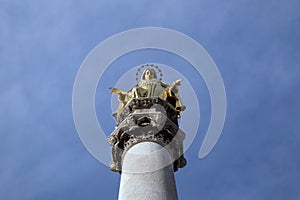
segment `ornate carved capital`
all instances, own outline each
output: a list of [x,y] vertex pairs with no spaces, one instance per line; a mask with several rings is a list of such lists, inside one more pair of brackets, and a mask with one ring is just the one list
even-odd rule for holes
[[112,148],[112,160],[110,168],[114,171],[121,172],[122,170],[122,160],[127,150],[137,143],[150,141],[158,143],[167,149],[174,161],[173,164],[174,171],[185,166],[186,164],[186,160],[183,155],[183,141],[185,137],[184,132],[179,129],[177,119],[177,114],[173,107],[159,98],[141,98],[137,99],[134,99],[126,105],[122,113],[115,115],[118,125],[112,134],[108,138],[108,142]]

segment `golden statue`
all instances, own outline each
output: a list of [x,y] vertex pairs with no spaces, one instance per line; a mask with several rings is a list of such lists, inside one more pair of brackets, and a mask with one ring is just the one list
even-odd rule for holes
[[135,86],[127,92],[121,90],[116,88],[110,88],[112,94],[118,94],[118,99],[120,103],[117,113],[120,113],[126,105],[131,99],[138,98],[143,98],[158,97],[165,101],[169,102],[177,112],[178,114],[177,118],[181,118],[180,112],[185,110],[185,107],[181,100],[179,96],[178,87],[181,85],[182,79],[176,81],[170,86],[158,79],[155,70],[151,68],[147,68],[143,73],[141,77],[141,81]]

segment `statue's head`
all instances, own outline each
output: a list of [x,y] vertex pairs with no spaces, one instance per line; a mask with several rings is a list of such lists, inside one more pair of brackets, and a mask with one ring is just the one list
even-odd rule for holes
[[156,73],[154,69],[146,69],[143,73],[141,79],[141,80],[146,81],[148,81],[152,79],[156,79],[157,77]]

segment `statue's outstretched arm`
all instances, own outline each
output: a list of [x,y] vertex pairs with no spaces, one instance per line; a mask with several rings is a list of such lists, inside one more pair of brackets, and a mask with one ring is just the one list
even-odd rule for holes
[[123,95],[126,95],[128,93],[123,91],[123,90],[111,87],[109,89],[111,90],[111,94],[116,94],[121,95],[119,94]]
[[122,104],[122,106],[126,106],[124,105],[129,101],[130,97],[130,95],[126,92],[120,89],[114,88],[110,87],[112,88],[108,88],[110,89],[112,94],[117,94],[118,96],[119,103],[120,101]]
[[170,92],[171,93],[172,92],[176,93],[174,94],[178,93],[178,86],[180,86],[183,80],[182,79],[178,79],[180,80],[177,80],[171,85],[169,93]]

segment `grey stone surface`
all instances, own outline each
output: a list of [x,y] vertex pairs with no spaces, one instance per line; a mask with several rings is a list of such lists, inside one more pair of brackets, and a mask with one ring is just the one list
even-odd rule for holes
[[169,166],[163,168],[157,169],[159,165],[160,167],[165,161],[170,163],[171,157],[168,151],[158,144],[153,142],[143,142],[136,144],[127,151],[124,157],[122,165],[123,167],[119,192],[119,200],[178,200],[174,176],[174,173],[172,165],[167,165]]

